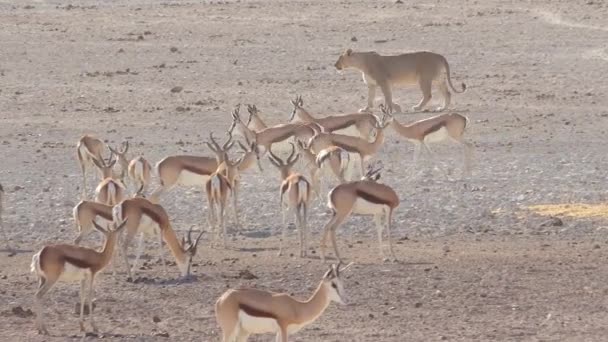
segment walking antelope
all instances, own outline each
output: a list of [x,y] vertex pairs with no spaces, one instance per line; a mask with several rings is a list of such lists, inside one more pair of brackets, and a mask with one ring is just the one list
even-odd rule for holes
[[437,115],[429,118],[416,121],[406,125],[399,123],[385,107],[382,107],[386,122],[399,134],[415,144],[414,158],[412,167],[415,168],[421,154],[421,149],[426,150],[432,159],[433,153],[428,146],[428,143],[433,143],[447,140],[451,140],[462,145],[464,150],[463,163],[464,175],[470,175],[471,162],[474,145],[464,139],[464,135],[468,122],[468,118],[462,115],[455,113],[449,113]]
[[86,197],[86,178],[87,170],[91,168],[95,165],[93,162],[95,160],[99,160],[103,159],[102,154],[106,146],[103,141],[97,138],[90,135],[83,135],[79,140],[77,144],[77,155],[83,178],[82,187],[82,198],[85,199]]
[[120,180],[113,178],[113,167],[116,163],[116,159],[113,159],[113,153],[111,153],[110,158],[107,163],[103,158],[98,160],[93,158],[93,163],[101,170],[102,178],[95,191],[96,194],[95,201],[109,205],[116,205],[125,198],[125,194],[126,188]]
[[94,332],[98,330],[94,322],[92,302],[94,295],[94,288],[95,276],[105,268],[111,260],[118,236],[128,222],[122,221],[118,226],[114,225],[114,229],[107,231],[93,221],[93,226],[105,236],[105,240],[102,250],[99,252],[94,249],[66,244],[46,245],[37,253],[33,256],[31,264],[31,272],[36,274],[39,280],[38,290],[35,295],[36,309],[36,325],[39,333],[48,335],[48,331],[44,323],[41,300],[44,295],[50,290],[57,281],[80,281],[80,330],[84,332],[84,308],[86,296],[85,294],[88,281],[88,298],[89,320]]
[[393,189],[386,185],[376,182],[380,177],[380,168],[374,170],[371,166],[362,180],[345,183],[337,186],[331,190],[328,196],[328,207],[333,211],[333,216],[324,228],[320,247],[321,251],[321,259],[325,261],[325,253],[326,241],[328,234],[331,235],[331,240],[336,258],[341,261],[336,243],[335,232],[340,225],[352,214],[369,215],[373,215],[377,230],[381,257],[386,261],[382,246],[382,239],[383,227],[381,221],[384,217],[389,243],[389,250],[392,258],[396,259],[392,248],[391,227],[391,223],[394,210],[399,206],[399,198]]
[[315,130],[308,125],[300,123],[286,124],[281,124],[258,131],[254,131],[248,128],[252,116],[250,115],[246,123],[243,123],[239,115],[240,106],[237,106],[232,113],[233,121],[228,133],[232,133],[235,130],[248,141],[256,143],[261,150],[260,153],[264,156],[272,144],[284,141],[292,137],[301,140],[308,140],[315,134]]
[[286,217],[290,214],[286,211],[293,211],[296,218],[296,225],[299,233],[300,247],[300,257],[306,257],[307,241],[307,215],[308,207],[311,197],[311,187],[309,181],[301,174],[292,172],[292,167],[298,160],[300,155],[295,153],[295,146],[291,142],[292,151],[285,163],[269,149],[270,154],[269,159],[272,164],[279,169],[282,181],[280,189],[280,203],[283,219],[282,236],[278,255],[281,256],[286,237],[287,226]]
[[247,105],[247,107],[250,117],[247,127],[257,132],[265,129],[268,128],[268,127],[260,117],[259,115],[259,111],[255,105]]
[[117,165],[119,168],[119,173],[114,169],[114,178],[119,179],[124,185],[125,181],[125,177],[127,174],[129,163],[129,159],[125,156],[129,149],[129,144],[126,140],[122,143],[123,149],[115,149],[110,146],[107,146],[113,154],[117,156]]
[[[227,248],[227,232],[224,220],[226,204],[227,205],[228,197],[232,196],[235,200],[236,198],[232,185],[228,177],[234,173],[236,168],[235,165],[229,164],[228,159],[219,165],[217,170],[212,174],[205,184],[205,188],[207,195],[209,206],[209,221],[215,232],[214,244],[216,243],[221,231],[223,235],[223,242],[224,248]],[[235,213],[235,218],[237,218],[236,206],[236,199],[234,205]],[[223,175],[225,171],[229,175],[227,176]]]
[[351,264],[341,269],[339,264],[330,267],[321,280],[316,289],[308,299],[304,301],[299,300],[286,293],[278,293],[254,289],[229,289],[216,301],[215,308],[216,321],[222,330],[222,342],[228,342],[236,341],[245,342],[251,334],[276,333],[276,342],[288,342],[288,335],[296,333],[319,318],[332,301],[346,305],[346,296],[341,275]]
[[206,142],[207,146],[216,154],[215,158],[202,156],[182,155],[169,156],[157,163],[156,167],[160,182],[160,186],[154,191],[150,198],[156,200],[161,194],[177,185],[190,186],[203,186],[211,174],[217,169],[218,165],[226,160],[227,156],[227,152],[232,146],[232,137],[230,134],[227,140],[221,147],[215,140],[212,133],[209,134],[210,141]]
[[328,148],[332,146],[336,146],[341,148],[349,153],[353,153],[359,156],[361,176],[364,176],[365,162],[367,161],[380,150],[384,141],[385,134],[384,131],[388,124],[384,119],[377,119],[377,121],[374,125],[376,129],[376,136],[374,141],[370,142],[364,139],[347,135],[323,132],[318,132],[309,140],[308,145],[315,153],[320,153],[321,150]]
[[289,120],[291,123],[297,117],[304,122],[313,122],[318,124],[324,128],[328,132],[332,132],[345,129],[354,126],[357,130],[361,138],[368,141],[376,123],[376,119],[373,114],[367,113],[359,113],[345,114],[329,115],[321,118],[317,118],[311,115],[303,106],[303,100],[301,96],[297,96],[296,99],[291,101],[294,107]]
[[[170,223],[169,217],[164,208],[158,204],[155,204],[144,198],[137,197],[124,200],[113,209],[113,217],[115,222],[129,219],[126,228],[126,235],[122,243],[120,250],[127,270],[128,278],[133,279],[133,275],[140,257],[143,250],[143,245],[145,236],[156,236],[159,240],[159,251],[164,272],[167,273],[162,244],[163,239],[167,244],[175,259],[181,275],[185,277],[189,275],[192,259],[196,253],[199,240],[203,232],[200,233],[193,243],[191,239],[191,228],[188,232],[186,240],[184,237],[180,243]],[[141,233],[134,263],[132,269],[129,265],[127,254],[128,248],[133,238],[137,233]]]
[[137,194],[142,195],[144,193],[151,181],[151,170],[152,168],[150,164],[143,156],[140,156],[135,158],[130,161],[127,168],[129,177],[134,183],[137,190]]

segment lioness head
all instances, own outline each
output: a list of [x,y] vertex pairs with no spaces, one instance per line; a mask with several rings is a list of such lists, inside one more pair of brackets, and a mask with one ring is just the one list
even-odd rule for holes
[[350,48],[340,55],[336,63],[335,64],[336,69],[339,70],[349,67],[350,63],[350,58],[353,52]]

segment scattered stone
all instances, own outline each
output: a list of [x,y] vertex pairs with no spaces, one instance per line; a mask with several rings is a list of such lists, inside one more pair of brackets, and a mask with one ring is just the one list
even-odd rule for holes
[[178,52],[178,48],[174,47],[172,47],[171,46],[170,51],[174,53],[177,52]]
[[415,308],[419,308],[422,307],[422,303],[420,302],[418,302],[414,304]]
[[168,332],[159,332],[154,334],[155,337],[163,337],[167,338],[170,337],[170,336]]
[[352,36],[351,39],[352,42],[357,42],[358,40],[356,36]]
[[152,319],[154,323],[160,323],[161,321],[160,317],[159,317],[157,315],[153,316],[153,319]]
[[173,93],[178,93],[182,91],[183,89],[184,88],[180,86],[177,86],[173,87],[170,91]]
[[25,310],[20,306],[16,306],[11,309],[12,314],[16,316],[21,318],[25,318],[34,316],[33,312],[29,309],[25,309]]
[[240,272],[239,270],[238,278],[249,280],[256,279],[258,279],[258,277],[253,274],[248,270],[241,270]]
[[564,223],[563,222],[560,218],[556,217],[551,217],[551,218],[545,221],[540,224],[540,227],[549,227],[553,226],[555,227],[559,227],[563,226]]

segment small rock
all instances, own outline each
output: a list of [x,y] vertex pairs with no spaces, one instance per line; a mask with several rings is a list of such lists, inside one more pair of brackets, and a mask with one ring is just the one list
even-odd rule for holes
[[240,272],[239,270],[238,278],[249,280],[256,279],[258,279],[258,277],[253,274],[248,270],[241,270]]
[[13,191],[15,192],[23,189],[23,188],[22,186],[16,185],[15,187],[14,185]]
[[183,89],[184,88],[180,86],[177,86],[173,87],[170,91],[173,93],[178,93],[182,91]]
[[356,36],[352,36],[351,39],[352,42],[357,42],[358,40]]
[[166,338],[170,337],[169,333],[167,332],[159,332],[154,334],[155,337],[166,337]]
[[178,52],[178,48],[174,47],[172,47],[171,46],[170,51],[174,53],[177,52]]
[[414,304],[415,308],[419,308],[422,307],[422,303],[420,302],[418,302]]
[[368,317],[371,319],[373,319],[375,316],[371,313],[369,313]]
[[551,217],[551,218],[545,221],[540,224],[540,227],[551,227],[549,226],[559,227],[563,226],[563,222],[560,218],[556,217]]
[[159,318],[156,314],[154,317],[153,315],[153,319],[152,319],[154,323],[158,323],[161,322],[160,316]]
[[29,309],[24,310],[21,306],[16,306],[11,309],[12,314],[16,316],[21,318],[25,318],[34,316],[33,312]]

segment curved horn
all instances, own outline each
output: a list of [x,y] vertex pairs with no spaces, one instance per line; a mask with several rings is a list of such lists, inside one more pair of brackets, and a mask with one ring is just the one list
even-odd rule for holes
[[288,158],[287,159],[287,164],[291,164],[295,162],[299,158],[299,154],[294,158],[292,159],[296,152],[295,144],[292,142],[290,142],[291,148],[291,152]]
[[230,149],[234,143],[234,141],[232,141],[232,134],[231,132],[227,132],[228,137],[227,141],[223,144],[222,149],[222,150],[226,151]]
[[277,156],[273,153],[271,147],[268,148],[268,153],[270,154],[269,159],[275,166],[280,167],[284,165],[283,161]]
[[129,148],[129,141],[127,140],[125,140],[123,144],[124,145],[124,149],[122,150],[121,154],[126,154]]
[[221,150],[220,146],[219,145],[216,141],[214,137],[213,136],[213,132],[210,132],[209,136],[211,143],[207,142],[208,146],[215,152]]

